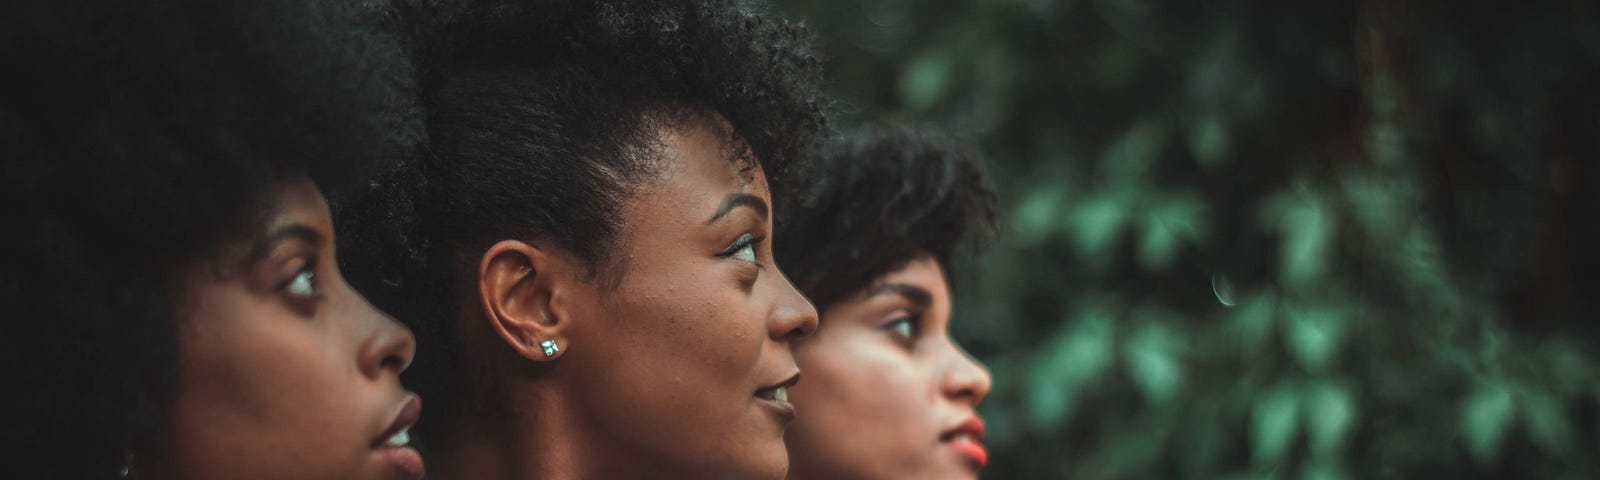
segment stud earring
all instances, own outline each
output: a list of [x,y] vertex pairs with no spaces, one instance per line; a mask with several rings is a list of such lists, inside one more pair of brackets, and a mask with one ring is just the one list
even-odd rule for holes
[[559,347],[556,341],[552,340],[543,340],[540,344],[546,357],[552,357],[560,351]]

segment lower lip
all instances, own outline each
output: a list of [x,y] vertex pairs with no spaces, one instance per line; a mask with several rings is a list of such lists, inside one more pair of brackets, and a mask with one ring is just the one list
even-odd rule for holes
[[395,466],[413,480],[424,478],[425,470],[422,458],[416,450],[408,446],[394,447],[386,446],[380,448],[379,451],[385,460]]
[[977,468],[981,469],[985,467],[988,461],[988,456],[987,452],[981,444],[965,439],[959,439],[946,442],[947,445],[958,453],[971,461]]
[[755,397],[758,402],[766,409],[779,417],[779,421],[785,425],[791,422],[795,415],[795,410],[792,404],[786,401],[781,401],[760,397]]

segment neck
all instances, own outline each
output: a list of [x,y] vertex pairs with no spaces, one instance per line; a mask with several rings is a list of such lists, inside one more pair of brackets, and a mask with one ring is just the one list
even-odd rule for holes
[[644,455],[632,454],[625,445],[610,441],[596,429],[598,425],[584,409],[575,407],[570,399],[549,393],[554,386],[529,382],[504,390],[503,415],[475,415],[471,412],[456,412],[454,425],[446,427],[446,434],[435,450],[434,462],[437,466],[430,469],[430,477],[446,479],[534,480],[675,478],[661,473],[672,470],[669,466],[647,464]]

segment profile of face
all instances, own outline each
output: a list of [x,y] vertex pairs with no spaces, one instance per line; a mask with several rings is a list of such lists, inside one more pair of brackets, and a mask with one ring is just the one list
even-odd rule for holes
[[[504,241],[491,248],[480,273],[488,307],[508,345],[523,348],[527,359],[546,365],[543,380],[575,410],[564,422],[561,441],[604,462],[610,470],[587,473],[595,478],[625,478],[642,474],[654,478],[783,478],[789,463],[782,436],[795,414],[786,393],[800,375],[792,351],[793,342],[813,332],[817,321],[815,309],[790,283],[772,259],[770,194],[763,170],[754,162],[739,162],[722,117],[707,113],[709,118],[660,132],[658,171],[620,206],[621,226],[613,252],[619,274],[608,286],[570,256],[515,241]],[[553,358],[544,355],[543,341],[554,341],[560,350]]]
[[412,361],[416,342],[409,330],[372,306],[343,280],[335,260],[333,227],[326,202],[313,182],[302,177],[285,182],[274,196],[257,236],[224,244],[215,255],[182,269],[175,308],[179,372],[175,401],[153,457],[134,459],[135,475],[146,478],[375,479],[421,478],[424,469],[419,454],[407,445],[406,430],[420,416],[421,400],[401,387],[398,376]]
[[824,307],[817,335],[797,344],[796,355],[807,380],[790,394],[799,414],[787,437],[792,463],[790,479],[974,479],[988,460],[982,445],[983,424],[974,411],[990,390],[990,374],[962,350],[946,333],[951,316],[950,291],[943,271],[934,257],[923,255],[877,279],[861,292]]

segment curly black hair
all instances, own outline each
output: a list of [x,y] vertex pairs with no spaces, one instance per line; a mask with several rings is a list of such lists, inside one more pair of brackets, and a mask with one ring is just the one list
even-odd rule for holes
[[896,270],[921,255],[932,255],[947,271],[958,249],[969,240],[982,241],[995,232],[997,196],[986,182],[977,153],[945,137],[896,126],[882,125],[831,140],[815,149],[815,169],[823,173],[810,189],[799,191],[787,222],[779,225],[774,248],[792,282],[821,309],[863,290],[879,277]]
[[0,63],[8,67],[0,82],[0,198],[9,233],[0,242],[0,304],[7,317],[0,326],[0,349],[7,386],[0,440],[8,476],[35,478],[112,478],[128,456],[150,452],[172,403],[177,375],[176,332],[171,311],[177,272],[215,253],[223,243],[255,234],[278,184],[304,174],[327,190],[405,157],[423,134],[414,74],[399,36],[389,32],[395,13],[373,3],[296,1],[226,2],[191,0],[155,2],[23,0],[0,7]]
[[618,260],[605,254],[616,241],[621,205],[633,191],[655,178],[661,165],[658,133],[720,115],[729,121],[729,146],[750,148],[743,167],[760,165],[775,192],[802,178],[793,168],[803,149],[826,128],[818,62],[810,51],[807,31],[744,3],[728,0],[413,3],[407,10],[417,19],[416,51],[422,52],[429,144],[407,170],[373,186],[367,197],[344,204],[339,220],[346,251],[362,251],[362,257],[344,256],[350,281],[411,326],[419,337],[419,364],[407,373],[434,408],[420,427],[425,434],[455,415],[463,368],[453,336],[458,305],[483,250],[503,238],[549,242],[584,259],[597,280],[611,284],[622,274]]

